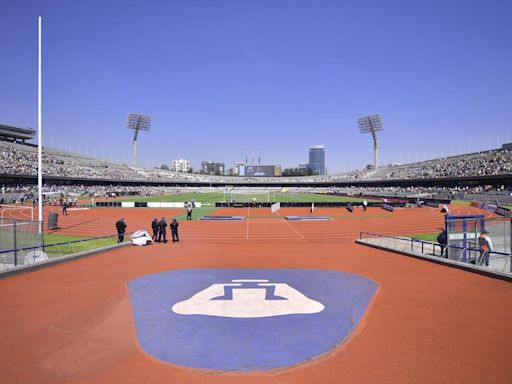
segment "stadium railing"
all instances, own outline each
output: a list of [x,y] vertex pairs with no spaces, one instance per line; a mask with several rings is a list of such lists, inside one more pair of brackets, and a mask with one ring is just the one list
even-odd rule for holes
[[[28,266],[25,262],[25,257],[32,251],[43,251],[47,256],[49,261],[60,258],[75,255],[87,251],[92,251],[107,247],[117,245],[117,235],[96,237],[49,244],[41,244],[0,250],[0,271],[10,270]],[[110,243],[108,239],[112,240],[111,245]]]
[[448,260],[445,255],[449,254],[448,250],[457,250],[459,254],[464,254],[460,251],[465,251],[475,256],[466,261],[461,258],[457,260],[449,260],[455,262],[489,269],[508,274],[512,273],[512,255],[508,253],[492,251],[489,252],[489,267],[485,267],[481,255],[482,252],[478,249],[473,247],[464,247],[452,245],[443,246],[439,243],[422,240],[409,237],[397,237],[366,232],[360,232],[359,240],[365,244],[372,245],[400,252],[418,254],[423,256],[436,257],[442,260]]

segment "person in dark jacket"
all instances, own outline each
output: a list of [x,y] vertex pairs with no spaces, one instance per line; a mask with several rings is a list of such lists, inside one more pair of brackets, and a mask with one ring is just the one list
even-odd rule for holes
[[153,233],[153,234],[152,238],[154,242],[155,241],[157,240],[158,230],[158,219],[155,217],[152,222],[151,225]]
[[175,242],[179,242],[179,238],[178,229],[179,224],[176,219],[177,218],[173,218],[172,221],[172,223],[170,225],[172,237],[173,244]]
[[167,224],[164,217],[162,217],[160,221],[158,223],[158,238],[157,242],[162,242],[162,237],[164,243],[167,243],[166,236],[166,229],[168,225]]
[[118,243],[122,243],[124,241],[124,237],[127,226],[125,222],[124,223],[124,218],[121,218],[121,219],[117,221],[115,225],[117,230],[118,238]]
[[438,234],[437,238],[437,242],[439,243],[441,251],[440,256],[441,257],[447,258],[447,256],[445,253],[445,249],[447,245],[448,242],[447,237],[447,233],[445,229],[442,229],[442,232]]

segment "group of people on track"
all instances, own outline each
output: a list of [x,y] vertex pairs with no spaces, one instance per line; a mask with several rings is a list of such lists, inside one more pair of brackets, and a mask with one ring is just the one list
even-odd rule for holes
[[[153,231],[153,235],[152,237],[153,241],[160,243],[160,242],[167,243],[167,227],[168,225],[164,217],[159,220],[155,217],[152,222],[151,225]],[[171,224],[169,225],[171,232],[172,238],[172,242],[179,242],[179,235],[178,230],[179,224],[176,218],[173,218]]]
[[[165,217],[163,217],[159,220],[156,216],[151,223],[151,227],[153,232],[152,241],[159,243],[167,243],[167,227],[170,227],[172,238],[172,242],[179,242],[179,235],[178,230],[179,224],[176,218],[172,218],[172,221],[170,225],[167,224]],[[120,218],[115,225],[117,231],[118,239],[118,243],[122,243],[126,232],[127,224],[125,223],[124,218]]]
[[[159,220],[156,216],[151,223],[151,227],[153,232],[152,241],[159,243],[167,243],[167,227],[169,227],[171,232],[172,238],[172,242],[179,242],[179,234],[178,230],[179,224],[176,218],[172,218],[171,224],[167,224],[165,217],[163,217]],[[118,236],[118,243],[123,243],[126,231],[127,225],[124,220],[124,218],[120,218],[115,224]],[[187,202],[186,201],[185,206],[187,210],[187,220],[192,220],[192,216],[193,208],[195,208],[195,201]]]

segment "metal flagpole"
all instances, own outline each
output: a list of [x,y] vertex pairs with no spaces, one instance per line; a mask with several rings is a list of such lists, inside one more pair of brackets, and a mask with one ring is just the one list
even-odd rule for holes
[[39,231],[41,235],[43,228],[42,194],[42,89],[41,85],[42,81],[42,74],[41,70],[42,66],[41,59],[41,54],[42,46],[41,41],[42,21],[42,17],[39,16],[38,21],[39,26],[38,41],[38,193],[38,209]]

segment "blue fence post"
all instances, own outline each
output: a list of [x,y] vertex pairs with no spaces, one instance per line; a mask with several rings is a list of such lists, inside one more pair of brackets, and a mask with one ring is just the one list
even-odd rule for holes
[[463,220],[463,260],[466,264],[468,262],[467,257],[467,224],[466,220]]
[[14,220],[13,223],[13,236],[14,254],[14,262],[15,268],[17,265],[17,239],[16,224],[16,220]]

